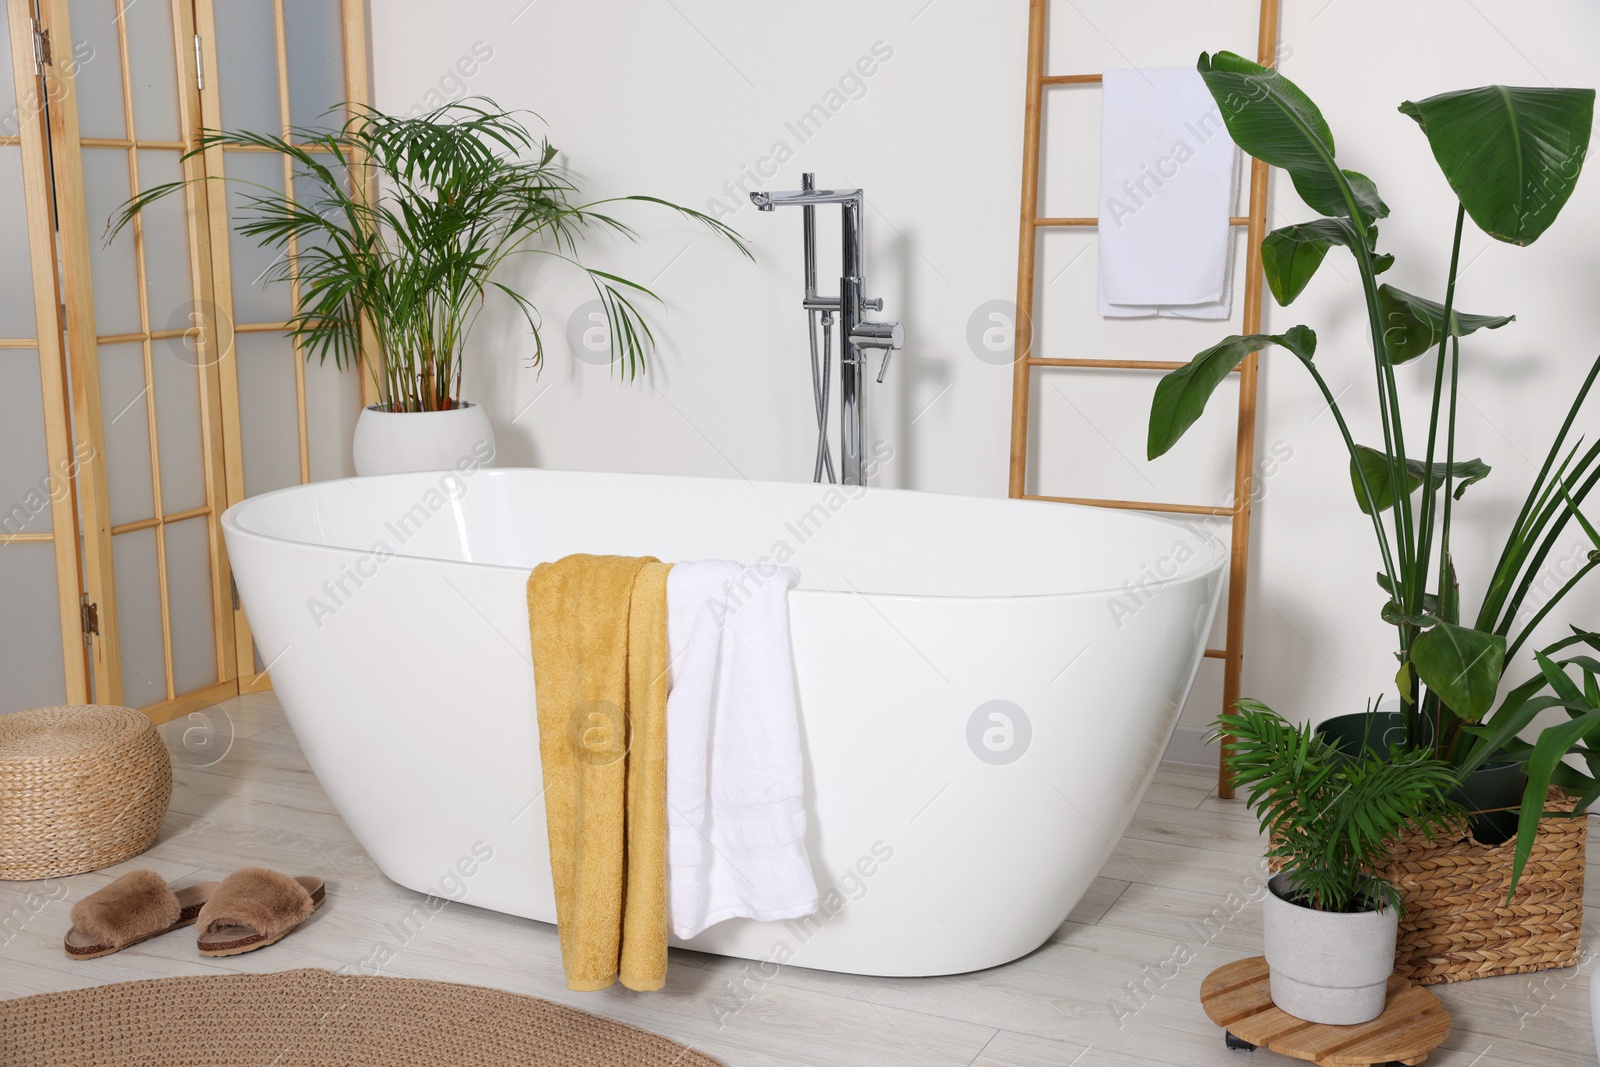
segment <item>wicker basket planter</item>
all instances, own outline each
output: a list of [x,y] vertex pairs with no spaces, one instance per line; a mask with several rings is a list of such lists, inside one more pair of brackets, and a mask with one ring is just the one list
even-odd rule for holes
[[[1515,848],[1515,839],[1488,847],[1471,838],[1430,843],[1415,835],[1401,840],[1378,873],[1397,888],[1407,908],[1399,927],[1396,973],[1423,986],[1578,965],[1580,952],[1587,818],[1551,816],[1541,820],[1538,835],[1511,904],[1506,904]],[[1545,811],[1572,811],[1577,799],[1552,788]]]
[[111,866],[146,851],[155,841],[172,793],[170,755],[147,716],[127,708],[85,705],[36,709],[0,715],[0,880],[32,880],[70,875]]
[[[1430,842],[1410,833],[1397,842],[1389,860],[1375,872],[1398,889],[1406,909],[1399,925],[1395,973],[1418,984],[1428,985],[1575,966],[1580,962],[1587,817],[1548,816],[1540,821],[1538,835],[1511,904],[1506,903],[1515,850],[1515,839],[1491,846],[1480,843],[1469,834]],[[1577,799],[1552,787],[1545,811],[1572,811]],[[1268,866],[1275,873],[1282,865],[1274,859]]]

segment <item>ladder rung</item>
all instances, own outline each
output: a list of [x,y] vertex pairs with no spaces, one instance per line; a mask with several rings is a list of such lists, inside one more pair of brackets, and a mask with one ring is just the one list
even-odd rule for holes
[[[1066,358],[1029,357],[1027,363],[1033,366],[1099,369],[1113,369],[1167,371],[1175,370],[1188,366],[1188,362],[1166,361]],[[1237,373],[1241,368],[1237,366],[1229,373]]]
[[1207,648],[1204,652],[1205,658],[1224,659],[1227,657],[1228,653],[1226,649],[1217,649]]
[[1092,84],[1100,84],[1104,77],[1100,74],[1071,74],[1068,75],[1045,76],[1041,78],[1041,85]]
[[[1037,227],[1097,227],[1099,219],[1095,217],[1038,217],[1033,220],[1033,224]],[[1248,226],[1250,221],[1248,217],[1236,217],[1229,218],[1230,225],[1237,226]]]
[[1223,516],[1231,517],[1236,513],[1232,507],[1225,507],[1177,503],[1149,502],[1023,494],[1023,499],[1120,509],[1172,513]]

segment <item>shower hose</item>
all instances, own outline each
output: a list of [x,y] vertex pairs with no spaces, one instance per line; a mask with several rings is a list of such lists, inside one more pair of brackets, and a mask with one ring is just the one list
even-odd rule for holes
[[831,311],[820,311],[822,339],[820,361],[818,341],[818,310],[809,312],[811,366],[818,435],[813,482],[822,483],[825,471],[827,483],[835,483],[836,478],[828,438],[828,418],[831,376],[830,375],[833,317]]

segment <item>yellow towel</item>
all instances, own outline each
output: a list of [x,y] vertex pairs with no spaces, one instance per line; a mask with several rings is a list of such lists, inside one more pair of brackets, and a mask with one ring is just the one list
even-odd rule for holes
[[547,825],[561,951],[569,989],[598,991],[619,979],[631,990],[661,989],[667,968],[666,775],[666,706],[668,687],[666,584],[670,566],[649,557],[573,555],[535,568],[527,587]]

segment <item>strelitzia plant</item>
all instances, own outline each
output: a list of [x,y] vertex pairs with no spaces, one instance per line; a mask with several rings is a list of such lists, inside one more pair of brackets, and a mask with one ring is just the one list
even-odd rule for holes
[[[510,299],[532,332],[535,366],[544,356],[539,313],[532,299],[496,277],[503,265],[523,254],[551,257],[586,274],[604,310],[614,361],[631,377],[642,371],[654,336],[635,300],[659,298],[644,285],[582,263],[579,244],[590,231],[607,231],[632,239],[636,232],[609,212],[612,205],[637,202],[662,207],[705,226],[753,259],[738,232],[701,212],[652,196],[629,195],[584,202],[577,181],[556,161],[557,149],[531,133],[519,117],[484,98],[470,98],[415,117],[389,115],[355,103],[338,106],[350,116],[339,129],[295,128],[290,134],[206,131],[189,157],[215,147],[268,150],[291,159],[297,179],[288,193],[248,182],[238,232],[282,253],[265,275],[267,282],[299,282],[299,300],[287,325],[308,358],[331,359],[341,370],[364,362],[375,380],[383,410],[401,412],[449,410],[460,402],[466,342],[491,290]],[[110,235],[127,226],[144,207],[184,189],[185,181],[154,186],[125,203],[111,220]],[[377,344],[375,353],[364,343],[367,328]]]
[[[1339,166],[1332,132],[1315,104],[1289,78],[1231,53],[1201,54],[1198,68],[1238,146],[1255,157],[1286,171],[1301,199],[1324,216],[1270,232],[1261,247],[1265,277],[1277,303],[1288,307],[1305,289],[1335,246],[1350,253],[1361,280],[1382,433],[1381,446],[1358,442],[1315,360],[1316,335],[1304,324],[1277,333],[1228,337],[1161,379],[1151,405],[1148,458],[1166,454],[1199,417],[1217,386],[1252,352],[1282,347],[1298,360],[1323,394],[1348,452],[1352,487],[1359,509],[1370,517],[1380,562],[1381,618],[1395,627],[1399,667],[1394,679],[1406,722],[1406,749],[1462,759],[1460,727],[1481,720],[1491,707],[1508,658],[1569,590],[1597,564],[1589,562],[1531,619],[1522,615],[1523,602],[1546,557],[1600,476],[1600,444],[1566,446],[1574,421],[1600,370],[1599,360],[1589,370],[1507,537],[1476,613],[1464,613],[1451,544],[1452,504],[1491,471],[1480,459],[1463,459],[1457,448],[1457,410],[1461,339],[1479,331],[1502,328],[1514,317],[1465,313],[1456,303],[1464,224],[1468,218],[1498,242],[1530,245],[1548,228],[1572,193],[1588,149],[1595,91],[1494,86],[1447,93],[1399,106],[1416,121],[1458,202],[1442,303],[1378,281],[1395,259],[1378,250],[1378,223],[1390,213],[1369,176]],[[1431,353],[1434,364],[1428,420],[1420,438],[1406,432],[1396,368]]]
[[1376,873],[1394,841],[1410,830],[1431,841],[1464,825],[1464,814],[1448,795],[1457,782],[1453,766],[1422,751],[1405,751],[1398,746],[1384,755],[1365,749],[1352,756],[1312,730],[1310,724],[1292,725],[1265,705],[1247,698],[1215,721],[1215,732],[1233,737],[1233,745],[1223,758],[1271,844],[1266,857],[1281,862],[1300,904],[1320,911],[1349,912],[1401,906],[1399,893]]

